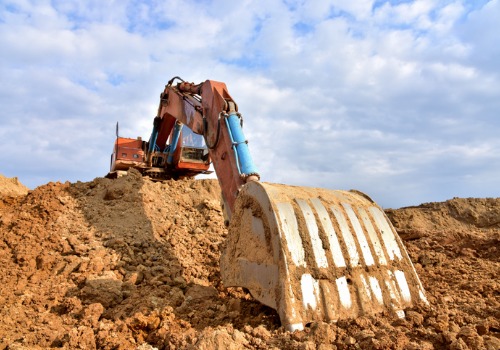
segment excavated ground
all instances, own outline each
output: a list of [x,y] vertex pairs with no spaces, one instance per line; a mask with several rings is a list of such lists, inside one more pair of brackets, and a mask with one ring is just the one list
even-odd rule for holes
[[87,183],[50,183],[30,191],[15,179],[0,178],[0,349],[231,349],[500,349],[500,198],[454,200],[386,211],[406,245],[427,293],[431,306],[417,306],[407,312],[407,320],[396,320],[383,315],[339,321],[335,324],[313,323],[303,331],[288,333],[281,328],[276,312],[254,301],[242,288],[226,289],[221,283],[219,271],[220,250],[227,235],[219,203],[219,188],[216,180],[187,180],[158,183],[144,179],[134,170],[126,176],[115,180],[99,178]]

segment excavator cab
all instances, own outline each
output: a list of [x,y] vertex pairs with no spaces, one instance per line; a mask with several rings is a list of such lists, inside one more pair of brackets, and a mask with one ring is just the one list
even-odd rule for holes
[[203,136],[195,133],[188,127],[186,125],[182,125],[178,146],[174,154],[174,158],[173,168],[180,177],[192,177],[199,174],[208,174],[212,172],[209,171],[210,161],[209,152],[204,140]]
[[204,164],[208,165],[209,161],[209,152],[202,135],[195,134],[194,132],[185,125],[184,124],[181,131],[182,135],[182,142],[180,156],[180,160],[183,162],[190,162]]
[[[196,134],[187,126],[181,123],[177,123],[172,126],[170,134],[165,145],[163,146],[156,144],[147,151],[146,164],[147,168],[144,170],[144,174],[149,176],[154,179],[171,179],[169,178],[179,179],[187,177],[193,177],[199,174],[209,174],[210,161],[209,152],[202,135]],[[153,139],[150,139],[150,146]]]
[[199,174],[208,174],[212,172],[209,169],[211,161],[208,148],[205,143],[203,136],[195,133],[186,125],[180,124],[172,128],[170,135],[166,143],[161,147],[156,143],[143,141],[140,137],[136,139],[121,137],[118,136],[118,123],[117,125],[117,136],[111,157],[110,166],[110,172],[105,176],[111,178],[115,178],[122,175],[131,167],[135,168],[143,174],[155,180],[172,179],[170,178],[178,179],[188,177],[193,177]]

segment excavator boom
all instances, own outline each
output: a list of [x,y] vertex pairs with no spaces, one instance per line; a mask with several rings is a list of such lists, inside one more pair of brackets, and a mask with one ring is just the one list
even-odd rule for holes
[[[257,300],[277,310],[283,326],[290,331],[301,329],[313,320],[335,321],[342,318],[385,312],[404,318],[404,309],[416,303],[427,303],[424,290],[402,242],[382,209],[366,195],[358,191],[343,191],[262,183],[249,152],[248,143],[242,131],[242,118],[224,83],[208,80],[200,84],[188,83],[177,77],[169,81],[162,93],[152,135],[148,144],[145,163],[150,166],[153,148],[171,155],[176,153],[177,138],[175,130],[184,125],[195,133],[203,136],[222,191],[224,212],[229,226],[229,234],[221,259],[221,276],[225,287],[236,286],[247,288]],[[182,81],[176,85],[172,84],[177,78]]]

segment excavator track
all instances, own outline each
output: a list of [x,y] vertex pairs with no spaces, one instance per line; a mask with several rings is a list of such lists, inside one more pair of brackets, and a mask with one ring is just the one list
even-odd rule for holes
[[399,317],[404,317],[404,309],[418,302],[427,303],[424,290],[403,244],[383,210],[366,195],[357,191],[342,191],[251,182],[243,186],[237,198],[231,220],[227,242],[221,260],[221,272],[224,285],[245,287],[259,301],[277,310],[282,324],[286,329],[291,331],[303,329],[308,323],[320,320],[330,322],[340,319],[383,312],[388,312]]

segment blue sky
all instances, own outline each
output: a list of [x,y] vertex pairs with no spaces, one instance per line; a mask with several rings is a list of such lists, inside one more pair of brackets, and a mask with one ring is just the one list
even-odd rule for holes
[[148,138],[162,88],[172,76],[195,82],[211,79],[225,82],[245,119],[245,130],[252,154],[264,181],[336,189],[358,189],[368,194],[384,207],[399,207],[458,197],[500,197],[500,31],[495,29],[500,19],[500,1],[439,1],[435,0],[395,1],[370,0],[266,1],[100,1],[14,1],[2,0],[0,4],[0,148],[0,173],[9,177],[16,176],[30,188],[52,181],[88,181],[107,174],[117,120],[124,136]]

